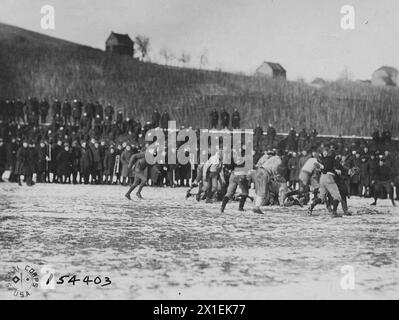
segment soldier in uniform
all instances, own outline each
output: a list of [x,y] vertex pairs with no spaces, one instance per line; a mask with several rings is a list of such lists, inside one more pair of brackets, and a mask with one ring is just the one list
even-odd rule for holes
[[63,150],[59,152],[59,153],[56,158],[57,164],[57,173],[59,178],[59,182],[62,183],[71,183],[71,178],[73,162],[73,156],[70,150],[69,144],[65,144]]
[[263,129],[260,125],[259,122],[254,130],[254,148],[255,150],[259,150],[260,147],[262,142],[263,133]]
[[47,100],[43,98],[41,102],[40,103],[40,107],[39,111],[40,115],[40,120],[41,124],[43,124],[47,122],[47,118],[49,111],[50,106]]
[[72,112],[71,105],[67,99],[65,99],[62,105],[62,108],[61,113],[64,120],[64,125],[69,125],[71,122],[71,118]]
[[17,182],[16,166],[17,162],[17,152],[19,148],[18,142],[17,141],[15,137],[11,137],[11,142],[8,147],[8,157],[10,169],[9,182]]
[[7,162],[7,154],[5,146],[2,138],[0,138],[0,182],[4,182],[4,180],[2,178],[4,172],[6,168]]
[[76,98],[73,102],[72,111],[73,126],[78,126],[81,118],[81,115],[82,109],[80,101],[79,102]]
[[23,123],[25,122],[24,113],[24,104],[18,97],[15,103],[15,114],[16,122],[18,123],[22,122]]
[[230,120],[230,116],[228,112],[227,112],[224,108],[221,113],[221,124],[223,129],[228,128]]
[[105,152],[104,161],[104,167],[105,183],[108,184],[112,184],[114,175],[114,171],[116,158],[115,148],[112,144],[109,149]]
[[235,129],[239,129],[240,127],[240,115],[237,109],[238,108],[235,108],[232,114],[232,128]]
[[61,103],[57,98],[55,99],[54,100],[51,108],[53,119],[56,114],[61,115]]
[[101,151],[99,143],[96,141],[93,148],[92,149],[93,160],[92,173],[92,184],[102,184],[103,166],[103,164],[101,156]]
[[271,123],[270,122],[267,130],[266,141],[267,147],[269,150],[273,148],[274,143],[276,136],[276,131],[274,127],[273,127]]
[[121,184],[124,185],[125,185],[128,183],[128,179],[130,175],[129,165],[129,161],[131,157],[133,154],[133,152],[130,145],[127,144],[125,148],[121,154],[121,158],[120,156],[122,167],[121,174],[122,180]]
[[379,162],[379,166],[378,166],[376,174],[372,183],[374,187],[374,202],[370,204],[374,206],[377,204],[377,200],[383,191],[390,197],[392,205],[396,206],[394,198],[394,176],[392,168],[385,164],[385,159],[381,158]]
[[42,183],[46,182],[46,178],[47,168],[48,162],[47,161],[48,155],[47,146],[44,141],[40,141],[40,143],[37,149],[38,160],[37,165],[37,173],[36,182],[38,183]]
[[72,156],[72,178],[73,178],[72,182],[73,184],[77,184],[78,183],[77,179],[77,175],[81,176],[82,175],[80,171],[81,148],[79,145],[77,140],[75,138],[72,143],[72,148],[71,152]]
[[108,104],[104,111],[106,117],[108,117],[109,121],[112,121],[114,113],[114,109],[112,105],[109,102]]
[[215,109],[210,113],[211,127],[212,129],[216,129],[218,125],[219,117],[218,111]]
[[160,123],[161,116],[157,109],[154,109],[153,113],[152,114],[152,124],[153,128],[159,127]]
[[89,184],[89,179],[93,162],[93,155],[91,150],[87,145],[86,141],[81,142],[80,156],[80,160],[79,164],[80,166],[80,183],[84,182],[84,184]]
[[103,106],[98,102],[100,101],[96,101],[95,106],[95,116],[99,115],[102,122],[104,114],[103,113]]
[[162,115],[161,118],[160,123],[161,121],[161,128],[164,129],[168,129],[168,122],[170,119],[169,113],[165,110]]
[[57,159],[58,155],[64,150],[62,141],[60,140],[58,140],[56,144],[53,148],[50,165],[51,167],[51,171],[53,174],[53,183],[57,183],[61,182],[59,180],[58,170]]
[[21,180],[21,176],[23,175],[26,181],[28,187],[33,185],[32,177],[33,173],[33,163],[32,154],[29,147],[28,141],[24,140],[26,141],[23,141],[22,146],[18,149],[17,156],[16,173],[17,177],[17,181],[20,186],[22,185]]

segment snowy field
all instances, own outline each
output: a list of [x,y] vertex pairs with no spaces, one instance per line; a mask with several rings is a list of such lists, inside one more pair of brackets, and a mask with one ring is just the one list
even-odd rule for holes
[[[104,287],[83,282],[58,284],[52,289],[32,288],[30,299],[277,299],[285,298],[292,299],[368,299],[399,299],[399,208],[392,208],[388,200],[381,200],[377,208],[369,208],[370,199],[349,199],[349,206],[354,216],[332,219],[321,205],[315,212],[317,216],[307,217],[305,208],[263,208],[264,216],[251,213],[252,203],[248,201],[244,213],[237,211],[238,203],[229,203],[224,214],[219,213],[220,204],[197,203],[194,198],[184,200],[186,188],[143,188],[143,200],[137,200],[133,193],[131,202],[123,197],[128,187],[43,184],[28,187],[7,183],[0,183],[0,299],[16,299],[6,285],[10,280],[7,275],[13,266],[33,265],[39,269],[44,265],[50,265],[55,271],[56,280],[62,275],[75,274],[77,278],[102,276],[111,278],[112,284]],[[354,268],[354,289],[341,286],[345,274],[343,266]]]

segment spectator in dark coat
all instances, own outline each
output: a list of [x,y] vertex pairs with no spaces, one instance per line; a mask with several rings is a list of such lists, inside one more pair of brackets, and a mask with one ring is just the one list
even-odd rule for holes
[[71,124],[71,120],[72,110],[71,105],[67,99],[65,99],[62,105],[62,107],[61,114],[65,122],[64,123],[65,125],[69,124],[67,125]]
[[294,191],[296,188],[297,183],[298,181],[300,167],[299,169],[299,158],[296,152],[293,152],[292,157],[290,158],[288,162],[289,176],[289,185]]
[[126,185],[127,182],[130,175],[129,168],[129,162],[130,158],[133,154],[132,150],[130,145],[126,145],[126,146],[125,150],[121,153],[121,160],[122,168],[121,173],[122,181],[122,185]]
[[161,117],[161,128],[164,129],[168,129],[168,121],[170,121],[170,117],[167,111],[164,111]]
[[296,132],[294,128],[291,128],[289,132],[288,136],[286,140],[286,149],[290,151],[297,151]]
[[20,122],[25,122],[24,111],[24,104],[18,97],[15,103],[15,119],[17,123]]
[[53,181],[54,183],[58,183],[59,181],[57,163],[57,158],[60,153],[64,150],[62,141],[60,140],[58,140],[56,145],[52,148],[51,155],[50,170],[53,174]]
[[100,101],[96,101],[95,108],[95,113],[94,117],[95,116],[99,115],[101,120],[103,120],[103,106],[98,102]]
[[269,150],[273,148],[274,143],[276,136],[276,131],[272,124],[270,123],[269,122],[269,126],[267,130],[266,141],[267,148],[269,149]]
[[[369,164],[369,160],[366,156],[362,156],[361,159],[359,166],[360,172],[360,181],[359,185],[358,194],[361,196],[368,196],[370,193],[370,185]],[[364,189],[364,194],[363,192]]]
[[152,125],[154,128],[159,127],[160,124],[161,116],[157,109],[154,109],[154,110],[152,114]]
[[396,206],[394,198],[394,188],[393,190],[394,182],[394,178],[392,169],[386,165],[383,158],[380,158],[379,165],[376,174],[376,179],[371,182],[374,186],[374,201],[371,205],[377,205],[377,200],[380,195],[384,191],[388,194],[391,200],[392,206]]
[[393,160],[393,167],[394,181],[396,192],[396,196],[395,200],[399,200],[399,154],[397,154],[395,158]]
[[378,130],[376,129],[372,134],[372,139],[376,147],[377,145],[377,148],[380,144],[380,134]]
[[0,138],[0,182],[4,182],[2,178],[3,174],[6,169],[7,163],[7,155],[6,148],[5,146],[2,138]]
[[218,125],[219,117],[218,111],[215,109],[210,113],[210,117],[211,127],[212,129],[216,129]]
[[73,102],[72,109],[72,113],[73,125],[76,126],[79,124],[81,117],[82,109],[80,101],[79,102],[76,98]]
[[92,148],[93,158],[93,165],[92,169],[93,174],[92,179],[92,184],[102,184],[103,167],[103,163],[101,157],[101,151],[100,146],[98,142],[94,142],[94,148]]
[[41,183],[47,182],[46,181],[46,176],[48,169],[47,165],[48,165],[47,159],[48,155],[48,150],[47,146],[44,141],[41,141],[37,149],[38,160],[37,165],[37,175],[36,182]]
[[113,180],[115,164],[116,156],[115,150],[114,146],[111,146],[110,149],[105,152],[104,161],[104,167],[105,183],[112,184]]
[[257,124],[256,128],[254,130],[254,148],[255,150],[259,149],[262,143],[263,132],[263,128],[259,125],[261,124]]
[[71,182],[71,178],[73,162],[73,157],[72,153],[68,144],[65,144],[64,149],[58,154],[56,159],[57,161],[57,173],[59,178],[59,182],[64,183],[69,183]]
[[305,129],[303,129],[299,132],[298,137],[298,151],[302,151],[303,150],[308,149],[308,142],[309,136]]
[[16,168],[17,160],[17,152],[19,148],[18,142],[17,141],[15,137],[12,137],[11,142],[8,144],[7,149],[7,156],[8,164],[10,167],[9,183],[10,182],[17,182]]
[[40,110],[39,108],[40,120],[41,124],[45,123],[47,122],[47,118],[49,111],[50,106],[47,100],[46,99],[42,99],[42,101],[40,103]]
[[53,117],[57,114],[61,115],[61,103],[58,99],[54,99],[51,109],[52,115]]
[[112,121],[114,113],[114,109],[112,105],[109,102],[108,104],[104,111],[105,116],[108,117],[109,120]]
[[226,128],[228,128],[230,120],[230,116],[228,112],[224,109],[223,109],[221,113],[221,124],[223,129]]
[[96,112],[95,104],[94,104],[91,99],[85,106],[84,109],[84,113],[86,113],[88,119],[90,119],[90,124],[91,126],[91,121],[95,116],[95,110]]
[[33,170],[33,161],[31,158],[32,155],[29,149],[27,141],[24,141],[21,147],[18,149],[17,156],[16,172],[18,184],[21,185],[21,176],[22,174],[25,178],[26,182],[28,186],[32,186],[33,184],[32,178]]
[[234,109],[233,113],[232,114],[232,128],[235,129],[239,129],[240,127],[240,115],[237,109]]
[[91,170],[93,163],[93,157],[91,149],[87,146],[87,144],[84,140],[81,144],[80,155],[80,184],[83,180],[84,184],[88,184],[89,182],[89,178],[91,171]]
[[77,140],[74,140],[72,143],[72,149],[71,151],[72,155],[72,159],[73,163],[72,166],[72,170],[73,184],[77,184],[78,183],[77,178],[78,172],[81,177],[80,169],[81,149],[81,148],[78,144]]

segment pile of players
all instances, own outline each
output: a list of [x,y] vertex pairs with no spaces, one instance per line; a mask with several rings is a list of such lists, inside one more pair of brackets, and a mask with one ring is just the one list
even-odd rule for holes
[[[198,166],[196,182],[193,187],[199,187],[196,196],[197,201],[205,200],[206,204],[221,200],[220,212],[224,212],[227,204],[230,200],[239,200],[239,211],[244,211],[244,205],[249,195],[249,189],[253,182],[255,191],[254,207],[252,211],[258,214],[263,214],[260,206],[271,205],[290,206],[297,205],[302,207],[309,204],[308,214],[312,216],[315,206],[323,203],[334,218],[343,216],[338,211],[339,202],[341,203],[344,215],[352,215],[348,209],[347,200],[350,196],[346,181],[349,179],[350,171],[343,164],[341,159],[333,148],[325,148],[321,154],[313,153],[300,169],[298,187],[290,187],[282,173],[282,151],[268,151],[261,157],[252,170],[244,171],[242,165],[235,165],[227,166],[223,165],[223,153],[220,149],[203,165]],[[389,196],[393,206],[395,206],[394,193],[394,174],[392,168],[385,164],[385,159],[380,157],[372,185],[374,202],[370,205],[377,205],[377,199],[385,194]],[[187,193],[186,198],[192,195],[193,186]],[[241,193],[236,194],[237,187],[241,188]]]

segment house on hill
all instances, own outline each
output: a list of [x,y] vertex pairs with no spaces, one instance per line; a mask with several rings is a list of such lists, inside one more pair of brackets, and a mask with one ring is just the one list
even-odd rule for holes
[[387,66],[382,66],[382,67],[373,72],[371,81],[373,85],[386,86],[395,86],[397,85],[398,75],[398,70],[395,68]]
[[286,70],[278,63],[274,63],[265,61],[256,69],[255,74],[257,76],[262,76],[271,78],[275,79],[286,80]]
[[127,55],[131,57],[135,56],[134,55],[134,43],[131,39],[128,34],[120,34],[112,32],[111,33],[110,35],[106,41],[106,52],[118,54],[123,55]]

